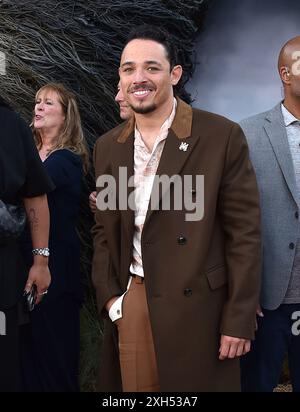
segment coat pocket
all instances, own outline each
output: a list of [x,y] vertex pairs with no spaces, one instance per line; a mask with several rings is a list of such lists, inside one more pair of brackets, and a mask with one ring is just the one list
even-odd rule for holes
[[228,282],[226,267],[225,265],[221,265],[214,267],[207,271],[205,274],[207,278],[211,290],[214,290],[219,288],[224,285]]

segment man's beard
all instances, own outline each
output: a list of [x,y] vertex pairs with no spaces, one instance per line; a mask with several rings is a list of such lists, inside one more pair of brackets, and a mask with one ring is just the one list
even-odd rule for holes
[[136,113],[139,114],[148,114],[156,110],[157,107],[155,103],[152,103],[151,105],[143,107],[137,107],[130,104],[131,109]]

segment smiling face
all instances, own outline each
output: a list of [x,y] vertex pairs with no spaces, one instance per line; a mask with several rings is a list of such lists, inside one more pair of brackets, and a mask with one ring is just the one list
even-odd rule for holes
[[127,44],[123,50],[119,72],[121,87],[125,98],[135,113],[145,114],[154,112],[164,106],[172,104],[173,98],[173,86],[177,84],[180,79],[182,72],[181,66],[176,66],[171,70],[165,47],[161,44],[155,41],[143,39],[134,39]]
[[65,116],[61,102],[58,94],[56,91],[49,89],[43,89],[36,97],[34,112],[35,114],[33,124],[35,129],[42,130],[50,130],[54,131],[58,135],[64,124],[65,120]]

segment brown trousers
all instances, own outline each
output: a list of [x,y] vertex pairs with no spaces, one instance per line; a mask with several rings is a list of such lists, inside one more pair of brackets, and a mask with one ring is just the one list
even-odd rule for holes
[[123,300],[123,317],[115,322],[118,329],[120,361],[123,391],[126,392],[152,392],[159,391],[158,374],[152,333],[146,296],[145,286],[143,278],[136,276],[133,278],[129,289]]

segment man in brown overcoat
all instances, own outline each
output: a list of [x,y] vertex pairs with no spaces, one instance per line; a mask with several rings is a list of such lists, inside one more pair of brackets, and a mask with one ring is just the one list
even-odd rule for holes
[[[93,229],[94,241],[93,280],[96,290],[99,311],[105,320],[100,382],[100,391],[240,391],[239,357],[248,352],[255,328],[255,314],[259,296],[261,255],[259,199],[255,176],[249,160],[247,145],[242,131],[238,125],[220,116],[194,109],[174,96],[173,88],[179,83],[182,73],[170,35],[157,27],[141,26],[131,33],[121,56],[120,79],[123,93],[135,116],[98,139],[94,152],[95,169],[98,189],[96,223]],[[169,184],[158,186],[156,181],[162,177],[169,178]]]

